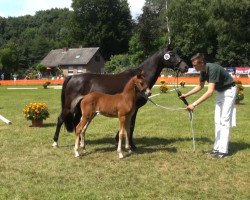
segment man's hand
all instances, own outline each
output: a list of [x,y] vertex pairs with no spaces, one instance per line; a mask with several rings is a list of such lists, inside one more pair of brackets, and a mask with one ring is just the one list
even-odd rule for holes
[[191,104],[190,104],[185,108],[189,111],[193,111],[195,107],[195,105]]
[[185,94],[181,94],[179,97],[180,99],[185,98],[188,96]]

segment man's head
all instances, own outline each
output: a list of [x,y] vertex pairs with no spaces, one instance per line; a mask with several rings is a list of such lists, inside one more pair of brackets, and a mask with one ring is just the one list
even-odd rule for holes
[[194,68],[198,71],[204,71],[206,70],[205,65],[205,59],[203,54],[199,53],[198,53],[194,55],[191,59],[192,64]]

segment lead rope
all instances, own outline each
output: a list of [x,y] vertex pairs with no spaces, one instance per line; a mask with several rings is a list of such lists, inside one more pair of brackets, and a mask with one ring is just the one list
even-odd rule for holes
[[[193,126],[193,111],[189,111],[189,117],[191,130],[192,134],[192,138],[193,152],[194,152],[196,148],[195,147],[195,138]],[[176,74],[176,77],[177,81],[175,86],[174,84],[174,88],[177,93],[177,94],[179,98],[182,94],[179,89],[178,87],[178,83],[179,69]],[[189,104],[185,98],[180,98],[183,102],[185,104],[188,106]],[[176,86],[177,84],[177,88]]]
[[193,112],[192,111],[188,113],[190,114],[188,115],[192,115],[190,117],[190,123],[192,135],[192,143],[193,147],[193,151],[194,153],[196,149],[195,144],[195,137],[193,125]]
[[172,108],[163,106],[156,103],[149,98],[151,97],[144,97],[151,102],[151,103],[160,108],[162,108],[168,110],[177,111],[181,110],[185,110],[185,108]]
[[[176,111],[184,110],[187,108],[172,108],[163,106],[156,103],[150,99],[150,97],[145,96],[145,98],[157,107],[162,108],[167,110]],[[190,126],[191,126],[192,137],[193,151],[194,152],[195,150],[195,138],[193,126],[193,113],[191,110],[189,113]],[[153,97],[152,95],[151,97]]]

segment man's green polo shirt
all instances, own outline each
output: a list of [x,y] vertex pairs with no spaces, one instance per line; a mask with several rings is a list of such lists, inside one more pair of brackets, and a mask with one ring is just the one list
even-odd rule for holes
[[234,85],[234,82],[230,74],[221,66],[215,63],[206,63],[206,71],[201,71],[200,76],[200,82],[204,82],[206,81],[209,83],[215,83],[215,90],[219,91],[223,91],[229,88]]

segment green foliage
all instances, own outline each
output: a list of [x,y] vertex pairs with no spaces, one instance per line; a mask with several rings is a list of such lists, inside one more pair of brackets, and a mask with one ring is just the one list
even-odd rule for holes
[[39,63],[36,67],[37,71],[42,72],[46,70],[46,66],[42,65],[44,64]]
[[143,12],[138,18],[137,33],[138,31],[139,37],[139,42],[143,52],[144,58],[148,57],[150,55],[155,52],[160,48],[163,46],[166,46],[166,43],[162,44],[162,41],[163,35],[165,36],[167,32],[166,28],[166,22],[164,14],[165,13],[166,1],[160,0],[147,0],[143,8]]
[[132,29],[132,21],[128,4],[128,2],[124,0],[86,0],[73,0],[72,7],[74,10],[73,20],[72,24],[73,36],[76,40],[81,41],[82,46],[98,46],[100,47],[105,58],[108,59],[112,55],[124,53],[128,51],[128,45],[129,39],[131,35]]
[[171,36],[172,40],[180,53],[185,57],[189,58],[196,52],[205,52],[208,54],[212,54],[213,46],[217,44],[214,43],[213,35],[214,31],[213,27],[208,26],[207,22],[209,18],[207,11],[207,7],[209,6],[209,1],[203,0],[195,0],[191,1],[181,0],[172,1],[169,7],[168,13],[170,25],[171,32]]
[[[52,9],[50,10],[37,12],[36,15],[32,16],[27,15],[27,16],[18,17],[0,18],[0,39],[0,47],[4,52],[1,53],[5,63],[1,64],[6,66],[5,71],[6,71],[8,67],[12,69],[8,71],[16,71],[18,70],[23,73],[27,69],[35,65],[40,62],[49,51],[54,48],[62,48],[66,46],[70,46],[73,42],[72,37],[70,37],[69,24],[72,12],[67,9]],[[23,74],[20,76],[24,76]]]
[[134,64],[135,63],[137,65],[143,61],[144,56],[143,52],[143,48],[139,40],[139,35],[138,33],[134,33],[129,42],[129,55],[131,55],[131,58]]
[[16,71],[18,67],[18,65],[19,57],[17,44],[11,41],[8,41],[0,51],[0,60],[2,67],[2,68],[5,73],[5,78],[8,79],[10,78],[10,74]]
[[216,60],[223,65],[230,66],[235,66],[247,64],[250,64],[249,54],[250,52],[249,33],[250,35],[249,22],[249,15],[250,5],[248,0],[240,0],[235,2],[234,0],[220,0],[222,1],[215,0],[211,0],[209,8],[210,8],[209,12],[211,15],[209,21],[210,24],[213,24],[214,29],[216,33],[217,49]]
[[234,1],[232,0],[214,0],[210,1],[202,0],[194,0],[190,1],[182,0],[171,1],[168,13],[169,19],[170,19],[171,35],[177,49],[180,53],[182,57],[190,58],[190,56],[197,52],[202,52],[207,54],[208,61],[215,60],[224,66],[233,66],[250,65],[249,56],[249,52],[250,46],[249,41],[247,38],[249,34],[249,9],[250,5],[247,0]]
[[108,73],[119,73],[125,70],[132,68],[134,68],[136,65],[133,64],[133,58],[130,56],[126,54],[122,54],[124,55],[119,55],[111,56],[110,61],[107,61],[105,64],[105,71]]

